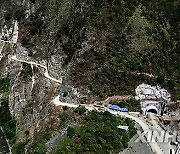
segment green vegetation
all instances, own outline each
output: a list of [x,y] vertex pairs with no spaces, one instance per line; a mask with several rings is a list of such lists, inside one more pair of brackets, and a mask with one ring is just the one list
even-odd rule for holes
[[46,152],[46,148],[45,144],[41,143],[38,143],[35,147],[35,148],[32,154],[44,154]]
[[63,94],[63,98],[64,97],[68,96],[68,92],[64,92]]
[[152,85],[156,85],[159,84],[164,88],[168,90],[171,94],[172,98],[173,101],[178,100],[180,99],[180,85],[178,79],[174,80],[172,78],[168,79],[167,79],[160,75],[161,76],[156,77],[158,78],[148,80],[147,83]]
[[168,106],[168,110],[171,112],[177,110],[179,110],[180,109],[180,105],[179,102],[177,102]]
[[20,75],[24,80],[30,79],[31,81],[31,78],[33,75],[32,69],[30,64],[23,63],[23,68]]
[[[174,100],[179,99],[180,85],[178,79],[180,78],[179,74],[180,60],[178,55],[179,47],[178,43],[179,39],[178,35],[179,15],[179,0],[164,0],[160,1],[156,0],[152,1],[146,0],[116,0],[112,1],[108,0],[84,0],[82,8],[82,1],[78,0],[64,0],[60,1],[54,0],[35,0],[35,12],[31,14],[29,18],[23,19],[23,6],[19,6],[9,1],[1,2],[4,7],[8,10],[5,14],[7,21],[12,18],[20,20],[21,29],[19,38],[23,46],[30,48],[29,56],[40,57],[46,59],[57,53],[65,53],[67,58],[64,61],[63,66],[66,67],[70,61],[73,61],[73,68],[71,68],[71,74],[70,78],[74,84],[80,87],[84,86],[90,89],[93,95],[103,98],[109,95],[124,95],[133,94],[136,87],[142,82],[149,83],[155,83],[159,84],[170,91]],[[146,75],[139,75],[136,73],[151,73],[156,77],[152,78]],[[83,42],[89,42],[87,51],[82,44]],[[81,56],[76,62],[76,54]],[[95,41],[89,41],[92,37]],[[67,97],[66,92],[63,97]],[[80,54],[79,49],[83,50]],[[32,52],[35,50],[39,52]]]
[[52,132],[49,130],[50,131],[46,130],[43,135],[43,139],[46,141],[50,140],[50,139],[52,136]]
[[28,144],[29,140],[27,140],[23,142],[19,142],[13,145],[12,149],[12,153],[15,154],[25,154],[25,146]]
[[[124,95],[133,94],[136,87],[141,83],[154,83],[159,84],[170,91],[174,99],[179,99],[180,97],[179,71],[180,61],[178,54],[178,33],[177,29],[179,13],[179,4],[177,0],[150,1],[146,0],[120,1],[111,1],[101,0],[96,3],[96,7],[92,12],[87,24],[95,29],[94,31],[96,40],[92,47],[81,56],[81,60],[77,65],[72,74],[73,81],[80,85],[86,85],[91,90],[94,95],[101,97],[105,97],[109,95]],[[137,72],[151,73],[156,77],[152,78],[145,75],[138,75]]]
[[[113,115],[108,112],[101,113],[94,111],[92,111],[92,112],[88,114],[83,116],[83,119],[80,125],[81,126],[70,127],[68,128],[67,133],[67,137],[64,141],[60,141],[58,145],[54,151],[52,152],[53,154],[68,153],[118,153],[125,148],[127,148],[129,140],[136,134],[136,130],[134,127],[134,123],[131,119],[121,117],[117,117]],[[128,125],[130,130],[126,131],[116,128],[120,125]]]
[[[31,0],[35,7],[29,18],[24,18],[25,14],[25,6],[16,4],[16,1],[8,0],[4,1],[0,0],[0,6],[1,12],[5,19],[6,24],[9,26],[13,20],[18,20],[19,24],[19,40],[22,45],[27,48],[30,56],[41,61],[46,60],[50,63],[52,55],[61,57],[63,64],[62,71],[67,73],[68,79],[67,83],[72,83],[77,87],[84,89],[89,89],[93,95],[102,98],[114,95],[133,95],[136,87],[143,82],[153,85],[159,84],[170,92],[174,100],[180,99],[180,84],[179,80],[180,76],[179,71],[180,66],[179,45],[179,17],[180,13],[179,8],[179,0],[82,0]],[[74,127],[69,127],[67,131],[67,139],[59,144],[54,153],[67,153],[71,152],[82,153],[103,153],[116,153],[128,146],[127,142],[134,133],[124,131],[117,129],[118,123],[130,125],[132,124],[126,120],[112,116],[107,113],[98,113],[94,112],[86,116],[86,109],[83,107],[78,107],[75,111],[74,117],[85,117],[80,126]],[[7,98],[2,101],[0,120],[9,138],[15,141],[15,122],[9,112]],[[30,149],[30,153],[45,153],[45,143],[51,138],[51,131],[42,131],[37,133]],[[129,100],[118,102],[111,102],[122,107],[127,107],[131,111],[139,111],[139,102],[134,100]],[[9,90],[9,78],[0,80],[0,93],[3,93],[3,97],[6,97]],[[31,66],[23,63],[23,69],[20,76],[23,79],[31,79],[32,73]],[[58,118],[62,121],[56,125],[64,127],[71,119],[67,113],[61,113]],[[25,144],[23,141],[14,146],[17,153],[23,153]],[[33,110],[32,103],[23,110],[24,117],[27,111]],[[70,112],[67,107],[63,107],[63,111]],[[63,96],[65,97],[69,94],[64,92]],[[153,74],[152,78],[147,74]],[[130,131],[135,129],[130,128]]]
[[69,107],[65,106],[62,107],[64,111],[67,111]]
[[4,16],[6,23],[7,24],[11,24],[12,21],[15,20],[21,21],[25,16],[25,7],[23,5],[19,5],[10,0],[5,0],[7,1],[0,1],[0,9],[4,10],[3,14],[2,15]]
[[0,79],[0,93],[9,92],[10,80],[9,78],[2,78],[4,79]]
[[64,125],[70,118],[70,116],[66,113],[61,113],[59,116],[61,121],[61,125]]
[[2,100],[0,110],[0,125],[2,126],[7,138],[12,142],[10,143],[14,143],[14,142],[16,139],[16,122],[14,118],[13,119],[10,113],[8,104],[8,100]]
[[75,113],[80,114],[78,115],[83,115],[86,111],[88,109],[84,108],[86,107],[80,106],[75,109]]
[[36,132],[37,134],[35,136],[34,141],[29,148],[28,151],[29,154],[42,154],[46,153],[46,145],[47,141],[49,141],[52,136],[52,133],[50,128],[48,128],[44,130],[41,130],[41,132]]
[[132,98],[131,99],[118,101],[118,100],[111,101],[110,104],[114,104],[119,106],[120,107],[124,107],[128,108],[129,111],[138,112],[140,112],[141,109],[140,102],[139,100],[136,100]]
[[1,97],[0,108],[0,127],[1,125],[3,129],[7,138],[9,139],[11,144],[15,143],[16,139],[16,121],[12,116],[9,110],[9,103],[8,98],[9,98],[7,94],[7,93],[9,94],[10,79],[8,78],[2,78],[4,79],[0,79],[0,93],[3,97],[2,99]]

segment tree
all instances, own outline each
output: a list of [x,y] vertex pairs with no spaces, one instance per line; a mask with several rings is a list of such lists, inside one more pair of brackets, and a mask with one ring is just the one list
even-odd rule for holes
[[68,114],[64,113],[60,114],[59,116],[61,120],[61,124],[64,125],[70,118]]
[[80,106],[75,109],[75,113],[79,114],[80,115],[84,114],[85,113],[87,109],[85,107],[81,106]]
[[[93,111],[87,114],[84,114],[81,122],[80,125],[73,127],[68,127],[67,132],[67,138],[63,141],[61,140],[56,148],[52,153],[54,154],[65,153],[117,153],[122,150],[122,149],[127,147],[129,141],[136,133],[134,126],[134,122],[132,120],[125,118],[117,117],[113,115],[108,112],[100,113],[96,111]],[[125,131],[121,130],[117,128],[119,124],[125,125],[129,125],[129,130]]]
[[38,143],[35,148],[33,152],[33,154],[42,154],[46,153],[46,148],[45,144],[41,143]]
[[73,127],[68,127],[67,132],[67,136],[71,138],[72,137],[75,135],[75,131]]
[[14,11],[14,15],[13,16],[15,20],[19,21],[25,17],[25,11],[24,7],[16,5],[14,9],[16,9]]
[[65,112],[68,108],[67,106],[66,106],[64,106],[62,107]]

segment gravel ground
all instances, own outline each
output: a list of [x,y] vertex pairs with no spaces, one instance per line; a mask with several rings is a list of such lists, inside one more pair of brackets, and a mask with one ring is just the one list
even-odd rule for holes
[[[153,154],[153,153],[150,146],[149,145],[149,144],[139,142],[137,143],[134,141],[137,139],[138,135],[136,134],[131,140],[127,149],[126,149],[122,152],[119,153],[122,154]],[[136,126],[138,130],[141,129],[139,125],[136,124]]]

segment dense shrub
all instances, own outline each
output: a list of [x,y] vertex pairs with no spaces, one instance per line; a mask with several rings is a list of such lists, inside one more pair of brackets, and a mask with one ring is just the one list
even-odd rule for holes
[[87,109],[85,107],[81,106],[80,106],[75,109],[75,113],[79,114],[80,115],[84,114],[85,113]]
[[61,124],[64,125],[70,118],[70,116],[66,113],[62,113],[59,115],[61,122]]
[[16,120],[12,117],[10,112],[9,109],[8,102],[9,104],[8,99],[3,99],[5,100],[2,100],[0,108],[0,125],[2,126],[6,136],[11,142],[12,145],[15,142],[16,138]]
[[[60,141],[60,142],[56,148],[52,153],[56,154],[63,153],[117,153],[126,148],[130,139],[136,134],[136,130],[134,127],[134,123],[132,120],[124,118],[114,116],[108,112],[101,113],[94,111],[91,112],[83,117],[83,120],[79,126],[71,127],[68,128],[67,133],[67,137],[64,141]],[[126,131],[122,130],[118,128],[116,128],[120,125],[128,125],[130,130]]]
[[33,154],[44,154],[46,152],[46,148],[45,144],[41,143],[38,143],[35,147],[33,151]]
[[13,154],[25,154],[25,146],[27,145],[28,141],[29,140],[23,142],[19,142],[17,143],[13,146],[12,150]]
[[4,79],[0,79],[0,93],[3,92],[9,92],[10,80],[9,78],[2,78]]

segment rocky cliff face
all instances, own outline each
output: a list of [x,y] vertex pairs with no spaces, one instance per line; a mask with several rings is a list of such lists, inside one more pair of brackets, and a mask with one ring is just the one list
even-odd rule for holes
[[[7,10],[2,6],[1,11],[6,13],[1,15],[2,21],[1,23],[2,27],[2,34],[0,35],[1,41],[0,40],[1,46],[1,78],[8,76],[11,80],[9,100],[9,106],[11,113],[17,120],[17,138],[16,143],[24,142],[29,138],[33,138],[29,144],[30,145],[34,143],[37,137],[36,134],[50,127],[55,134],[61,130],[56,123],[60,120],[58,118],[54,119],[61,113],[61,109],[58,109],[58,112],[54,112],[54,107],[51,101],[56,95],[60,95],[62,101],[78,103],[84,95],[79,93],[77,88],[73,87],[73,85],[69,84],[69,76],[71,65],[73,65],[73,58],[75,51],[69,42],[71,41],[69,37],[65,35],[60,37],[58,42],[55,36],[58,30],[54,26],[47,32],[44,31],[40,33],[41,25],[45,19],[44,20],[40,13],[36,19],[34,19],[33,9],[36,5],[30,1],[20,2],[22,1],[13,2],[9,1],[9,3],[4,2],[3,4]],[[58,11],[64,11],[68,8],[73,7],[68,2],[63,2],[62,10]],[[17,12],[10,13],[8,9],[8,4],[13,6],[14,8],[18,7]],[[14,23],[15,19],[18,20],[18,28],[16,28]],[[68,15],[65,14],[62,20],[68,19]],[[65,53],[66,50],[74,50],[69,54]],[[32,27],[26,27],[26,24],[30,24]],[[17,41],[13,41],[16,34]],[[11,19],[6,19],[7,15]],[[56,142],[52,141],[54,145],[58,140]],[[19,33],[14,34],[15,31]],[[34,42],[32,45],[30,41]],[[48,15],[54,15],[52,13]],[[34,23],[36,27],[33,27]],[[61,41],[62,45],[60,46]],[[18,15],[18,13],[22,14]],[[23,15],[25,16],[19,17]],[[38,10],[38,3],[37,8]]]
[[[133,94],[135,87],[142,82],[160,84],[172,92],[173,91],[175,100],[179,98],[178,91],[179,84],[177,79],[179,78],[178,69],[179,64],[178,55],[178,32],[176,28],[179,24],[177,20],[179,15],[178,9],[180,4],[176,0],[164,2],[162,7],[161,2],[157,1],[150,2],[148,1],[123,1],[87,0],[83,1],[75,0],[31,0],[19,1],[9,0],[4,2],[0,2],[0,12],[1,30],[13,29],[12,34],[16,29],[14,26],[16,20],[18,23],[18,41],[9,41],[5,36],[0,42],[1,55],[0,60],[0,77],[10,76],[11,80],[11,89],[9,99],[9,105],[11,112],[18,120],[17,131],[18,129],[18,140],[23,141],[30,136],[33,138],[37,131],[45,130],[50,122],[55,124],[53,130],[57,130],[56,122],[59,120],[54,118],[60,113],[61,107],[56,110],[60,112],[55,112],[56,108],[52,105],[51,101],[55,96],[60,95],[60,100],[66,102],[81,103],[79,102],[92,103],[95,97],[102,98],[116,94],[120,95]],[[10,40],[14,40],[13,36],[10,35]],[[12,58],[15,54],[16,58]],[[170,12],[166,11],[173,10]]]

